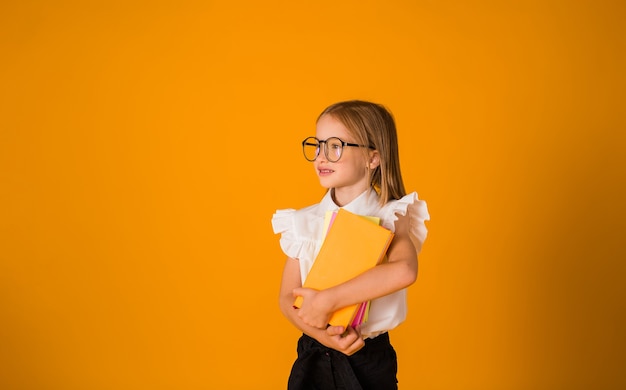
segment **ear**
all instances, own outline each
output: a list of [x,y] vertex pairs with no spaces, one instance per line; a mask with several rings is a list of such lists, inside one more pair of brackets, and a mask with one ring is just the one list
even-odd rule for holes
[[377,168],[380,164],[380,155],[378,151],[377,150],[373,150],[369,152],[369,157],[367,165],[368,170],[373,170]]

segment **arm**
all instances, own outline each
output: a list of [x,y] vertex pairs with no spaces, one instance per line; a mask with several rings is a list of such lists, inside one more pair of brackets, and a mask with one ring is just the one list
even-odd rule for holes
[[302,321],[298,315],[298,310],[293,307],[294,300],[293,289],[301,287],[300,266],[298,260],[291,258],[287,258],[283,272],[279,297],[279,305],[282,313],[295,327],[327,347],[337,350],[347,355],[351,355],[360,349],[364,346],[364,342],[360,335],[358,329],[350,328],[344,332],[343,327],[327,327],[318,328],[308,325]]
[[417,277],[418,265],[417,254],[409,236],[409,217],[400,215],[395,224],[395,235],[387,253],[388,262],[375,267],[344,283],[325,290],[319,291],[299,287],[293,290],[293,294],[303,296],[305,301],[297,314],[300,320],[307,325],[317,328],[324,328],[333,312],[344,307],[384,296],[409,286],[414,283]]

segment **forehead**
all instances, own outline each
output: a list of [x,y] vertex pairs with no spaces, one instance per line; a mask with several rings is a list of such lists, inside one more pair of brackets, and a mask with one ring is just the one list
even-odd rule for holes
[[352,137],[351,132],[338,120],[332,116],[327,114],[322,116],[318,121],[316,127],[316,137],[322,140],[326,139],[330,137],[336,137],[340,138],[345,141],[350,141]]

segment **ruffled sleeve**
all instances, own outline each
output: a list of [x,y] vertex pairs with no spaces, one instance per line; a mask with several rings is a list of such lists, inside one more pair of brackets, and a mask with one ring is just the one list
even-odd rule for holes
[[286,255],[292,258],[307,262],[312,261],[311,255],[315,250],[316,241],[312,237],[316,236],[312,234],[306,234],[306,220],[302,210],[298,211],[294,209],[277,210],[272,219],[272,224],[275,235],[281,233],[280,244],[281,248]]
[[280,245],[283,252],[288,256],[299,261],[301,276],[301,280],[304,281],[314,261],[314,259],[321,243],[321,235],[316,226],[321,224],[314,222],[318,219],[310,217],[311,208],[297,210],[293,209],[287,209],[277,210],[272,219],[272,224],[275,235],[281,233]]
[[280,243],[281,248],[286,255],[293,258],[298,258],[298,254],[302,243],[298,243],[295,228],[294,220],[296,209],[284,209],[282,210],[277,210],[272,219],[272,226],[275,234],[281,234]]
[[430,220],[426,202],[419,199],[417,193],[413,192],[404,196],[401,199],[389,202],[384,206],[385,210],[385,214],[383,226],[392,230],[396,230],[393,226],[399,215],[404,216],[409,215],[409,233],[418,255],[427,236],[427,229],[424,221]]

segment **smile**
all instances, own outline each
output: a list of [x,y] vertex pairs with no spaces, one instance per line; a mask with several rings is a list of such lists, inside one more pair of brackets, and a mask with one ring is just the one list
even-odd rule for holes
[[334,172],[333,170],[327,169],[319,169],[318,171],[319,175],[323,176],[328,175]]

